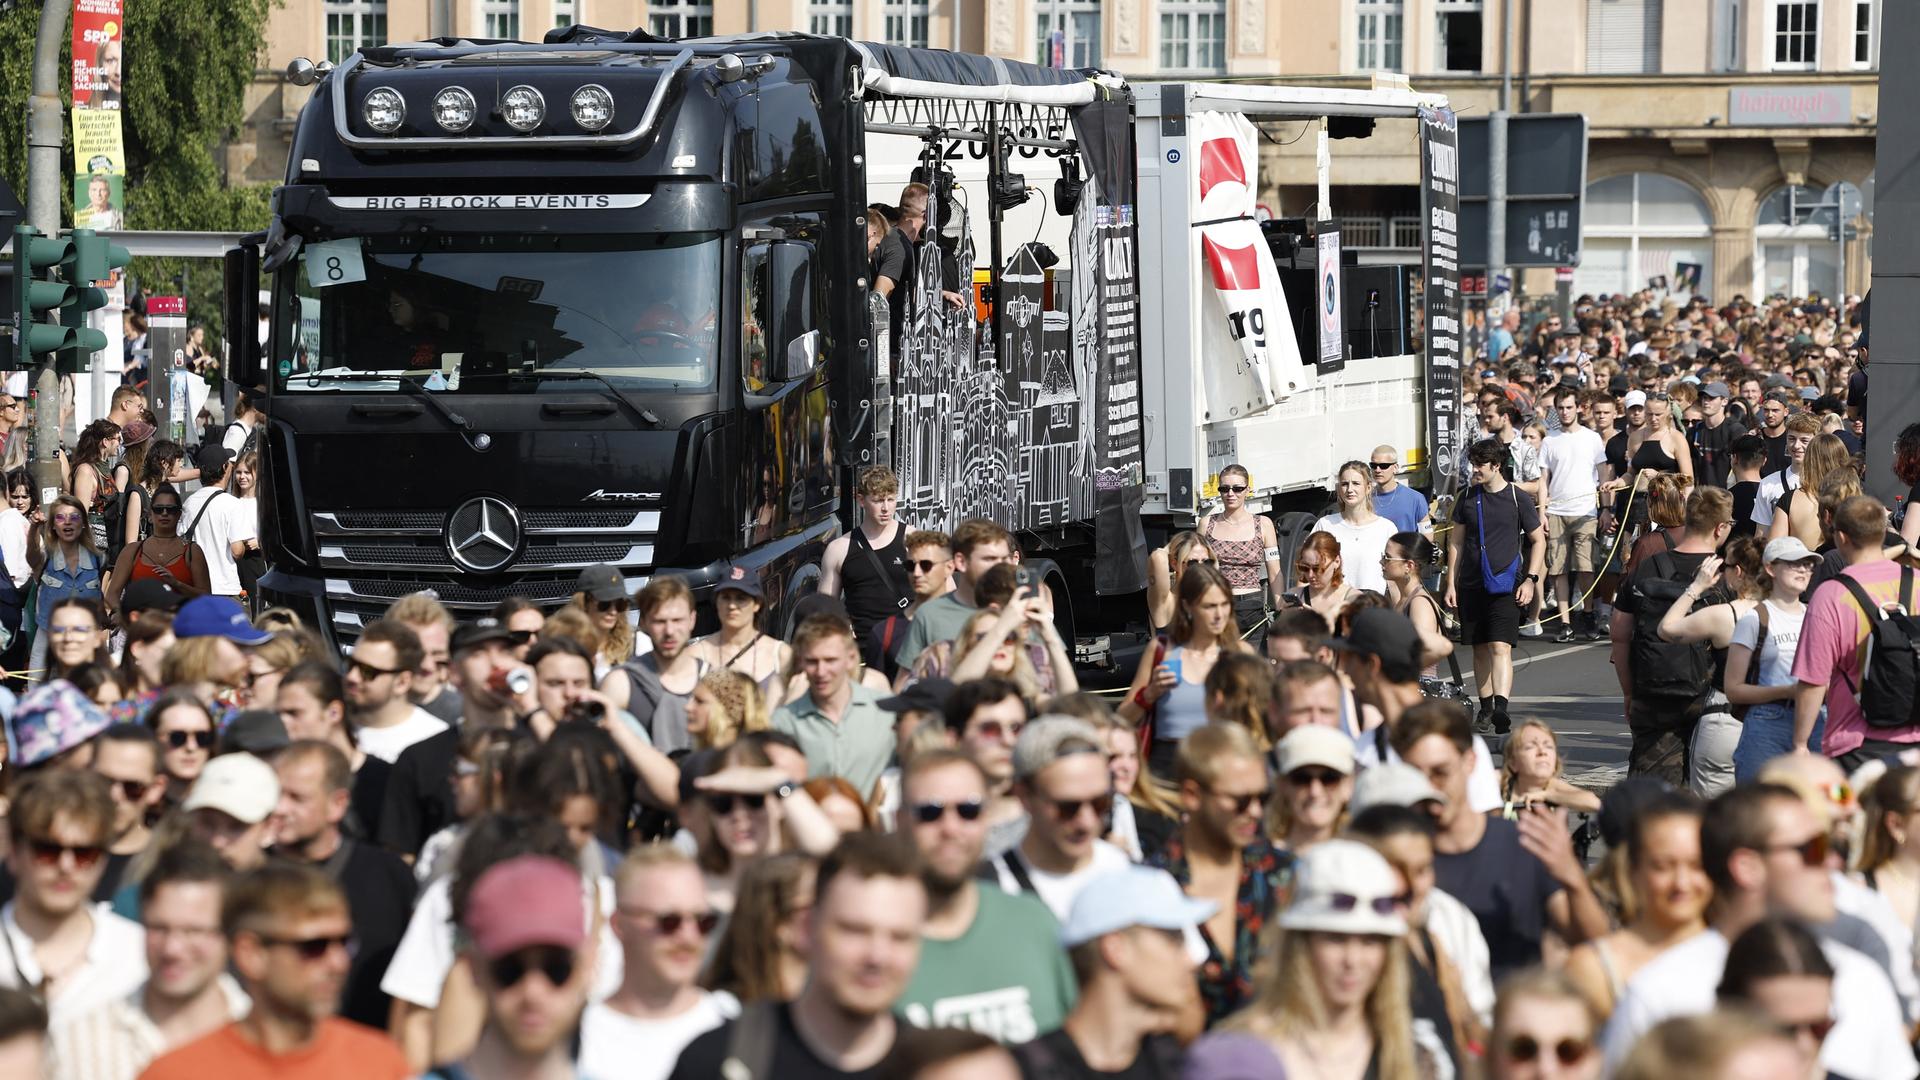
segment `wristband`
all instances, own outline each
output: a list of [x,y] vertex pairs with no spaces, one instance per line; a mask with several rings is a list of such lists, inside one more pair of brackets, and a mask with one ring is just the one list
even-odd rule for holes
[[1269,547],[1264,549],[1264,556],[1267,561],[1278,561],[1280,553],[1278,547]]

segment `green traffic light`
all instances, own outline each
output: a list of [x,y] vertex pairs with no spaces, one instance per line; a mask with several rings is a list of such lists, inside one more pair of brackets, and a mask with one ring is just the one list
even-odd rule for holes
[[[25,370],[51,357],[62,372],[84,372],[93,354],[109,344],[105,332],[87,326],[87,313],[105,306],[107,294],[93,283],[111,277],[113,271],[129,264],[129,252],[88,230],[77,230],[67,239],[48,238],[26,225],[15,228],[13,256],[13,303],[18,319],[11,352],[0,360],[0,366]],[[57,311],[58,321],[49,321]]]

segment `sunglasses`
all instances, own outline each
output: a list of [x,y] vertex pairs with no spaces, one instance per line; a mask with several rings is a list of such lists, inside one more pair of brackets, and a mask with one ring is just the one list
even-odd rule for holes
[[1382,463],[1376,462],[1371,462],[1370,467],[1374,470],[1390,470],[1397,467],[1397,463],[1393,462]]
[[1587,1058],[1594,1048],[1589,1039],[1562,1038],[1549,1046],[1530,1036],[1517,1034],[1506,1045],[1506,1056],[1514,1062],[1533,1062],[1549,1050],[1562,1066],[1572,1066]]
[[1838,1022],[1832,1018],[1824,1018],[1820,1020],[1794,1023],[1782,1022],[1775,1025],[1780,1034],[1793,1039],[1802,1033],[1809,1034],[1816,1043],[1823,1043]]
[[1213,793],[1231,807],[1235,814],[1243,814],[1256,807],[1264,806],[1271,801],[1273,793],[1270,788],[1258,792],[1237,794],[1215,792]]
[[684,926],[692,925],[701,937],[709,936],[717,927],[721,917],[714,911],[661,913],[623,910],[622,914],[637,921],[651,924],[651,931],[663,936],[670,937],[677,935]]
[[1222,494],[1239,494],[1244,493],[1249,490],[1248,485],[1220,485],[1218,489]]
[[1024,725],[1019,723],[1005,724],[997,720],[983,720],[973,728],[977,736],[983,739],[1013,741],[1017,738]]
[[923,574],[930,573],[941,564],[941,560],[915,560],[910,564],[912,568],[916,569]]
[[533,630],[516,630],[508,632],[508,637],[513,646],[527,646],[539,637],[539,631]]
[[1212,558],[1190,558],[1185,561],[1185,566],[1194,566],[1198,565],[1213,566],[1217,565],[1216,560]]
[[216,736],[211,730],[190,732],[182,730],[173,730],[165,736],[166,743],[172,749],[183,749],[190,743],[203,750],[211,749],[215,742]]
[[336,947],[343,949],[351,955],[354,951],[354,940],[351,934],[341,934],[302,938],[286,938],[261,935],[261,940],[271,946],[293,949],[303,960],[316,961],[325,957]]
[[1296,769],[1286,775],[1288,782],[1295,787],[1306,787],[1315,783],[1327,788],[1332,788],[1344,777],[1335,770],[1324,768],[1309,768]]
[[92,625],[78,625],[68,624],[66,625],[54,625],[49,627],[49,636],[77,636],[95,633],[98,629]]
[[32,838],[27,842],[34,861],[42,866],[58,866],[63,856],[71,855],[77,869],[87,869],[98,863],[105,853],[104,847],[96,845],[67,845],[43,838]]
[[932,824],[940,820],[950,811],[956,814],[962,821],[971,822],[979,819],[984,811],[984,803],[979,799],[969,799],[951,804],[938,801],[927,801],[913,804],[912,809],[915,820],[921,824]]
[[[1411,906],[1411,898],[1410,893],[1392,896],[1375,897],[1363,902],[1376,914],[1386,916]],[[1343,913],[1352,912],[1362,905],[1363,901],[1355,895],[1335,892],[1328,895],[1328,905],[1333,911]]]
[[382,677],[399,674],[399,669],[386,669],[358,659],[349,658],[347,664],[350,672],[358,672],[363,680],[368,682],[375,681]]
[[731,814],[735,808],[736,801],[748,811],[757,812],[765,808],[766,796],[762,794],[708,794],[706,799],[710,809],[715,815],[723,817]]
[[1322,567],[1318,564],[1296,563],[1293,568],[1297,574],[1311,575],[1316,573]]
[[1767,845],[1763,850],[1769,854],[1779,851],[1794,851],[1799,854],[1804,865],[1810,868],[1824,867],[1830,851],[1830,840],[1828,835],[1822,832],[1798,844],[1783,844]]
[[70,514],[56,514],[53,518],[54,524],[79,524],[83,519],[80,515]]
[[177,504],[156,504],[151,507],[151,512],[156,515],[165,515],[169,516],[181,514],[181,506]]
[[119,792],[127,802],[136,802],[146,793],[150,786],[149,781],[118,779],[108,778],[112,789]]
[[537,969],[552,986],[559,987],[569,983],[575,971],[575,960],[573,954],[565,950],[551,947],[539,947],[520,951],[495,959],[488,966],[495,985],[504,990],[517,985],[529,974]]
[[1115,800],[1111,792],[1091,799],[1065,800],[1054,799],[1049,801],[1055,816],[1062,821],[1071,821],[1077,818],[1085,807],[1091,807],[1096,816],[1103,819],[1110,815]]
[[628,610],[630,605],[630,599],[622,598],[610,601],[602,601],[596,598],[589,597],[589,602],[596,611],[609,611],[624,612]]

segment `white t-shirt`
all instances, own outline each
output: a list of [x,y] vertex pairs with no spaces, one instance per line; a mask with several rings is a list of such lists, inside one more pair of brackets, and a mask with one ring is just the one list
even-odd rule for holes
[[[435,880],[422,893],[379,986],[388,995],[428,1009],[437,1009],[445,982],[456,958],[454,927],[451,920],[451,874]],[[612,879],[602,876],[597,879],[597,897],[601,918],[594,983],[589,995],[592,1001],[603,1001],[617,990],[624,976],[623,954],[609,922],[615,897]],[[583,893],[583,919],[587,918],[596,898]]]
[[0,554],[4,559],[5,570],[16,586],[24,587],[26,583],[33,575],[27,556],[29,524],[25,516],[19,511],[8,506],[0,510]]
[[1760,482],[1750,518],[1763,529],[1770,527],[1776,504],[1788,488],[1800,488],[1800,476],[1796,468],[1790,465],[1786,469],[1765,475]]
[[[1085,868],[1063,875],[1043,871],[1021,858],[1036,893],[1062,924],[1066,921],[1074,899],[1087,882],[1102,873],[1130,866],[1130,861],[1122,849],[1104,840],[1095,840],[1091,856]],[[1017,896],[1025,890],[1009,868],[1006,857],[993,860],[1001,890]],[[1019,856],[1017,849],[1009,855]]]
[[1597,492],[1600,470],[1606,461],[1605,442],[1597,432],[1584,427],[1547,437],[1542,450],[1541,463],[1548,476],[1548,514],[1564,517],[1584,517],[1596,515],[1598,507]]
[[1426,902],[1426,929],[1456,968],[1468,1004],[1483,1024],[1490,1024],[1496,997],[1490,966],[1490,951],[1477,918],[1462,902],[1440,889],[1434,888],[1429,891]]
[[1785,611],[1769,600],[1764,602],[1768,609],[1768,639],[1763,645],[1759,641],[1759,618],[1757,611],[1748,613],[1738,621],[1732,633],[1731,644],[1742,645],[1758,653],[1754,661],[1758,666],[1758,684],[1767,687],[1786,686],[1795,682],[1792,671],[1798,641],[1806,613],[1805,605],[1794,611]]
[[[93,926],[82,963],[59,980],[54,996],[48,1001],[49,1024],[55,1026],[130,995],[147,980],[145,933],[141,925],[111,911],[107,904],[95,904],[88,912]],[[15,901],[8,901],[0,911],[0,932],[6,939],[0,946],[7,954],[0,958],[0,987],[25,989],[42,981],[44,976],[36,955],[36,945],[15,921]]]
[[446,730],[448,724],[415,705],[408,717],[399,724],[382,728],[360,726],[356,731],[356,744],[360,751],[392,764],[407,747]]
[[251,433],[251,427],[243,421],[234,420],[227,426],[222,439],[222,446],[236,455],[240,453]]
[[[1835,971],[1832,988],[1835,1027],[1821,1047],[1820,1063],[1826,1070],[1847,1077],[1873,1077],[1877,1080],[1911,1080],[1916,1074],[1915,1058],[1903,1035],[1905,1026],[1897,996],[1883,971],[1874,962],[1850,948],[1824,940],[1821,947]],[[1641,1035],[1667,1018],[1711,1012],[1729,951],[1728,939],[1710,928],[1660,953],[1641,968],[1627,984],[1601,1037],[1609,1076],[1616,1071]]]
[[[181,528],[192,526],[190,537],[201,550],[208,569],[210,590],[215,595],[238,596],[242,589],[235,559],[230,548],[231,542],[256,539],[258,535],[256,504],[251,500],[242,500],[219,488],[202,488],[188,497],[183,505]],[[202,514],[200,508],[210,500],[217,500]]]
[[741,1006],[731,994],[709,991],[691,1008],[674,1017],[654,1020],[636,1019],[601,1003],[589,1004],[581,1017],[578,1072],[581,1077],[606,1078],[620,1077],[629,1080],[663,1080],[670,1075],[682,1050],[696,1037],[739,1015]]
[[1385,594],[1386,585],[1380,561],[1385,552],[1387,543],[1398,530],[1390,520],[1379,516],[1365,526],[1353,526],[1336,514],[1322,517],[1315,523],[1313,531],[1326,531],[1340,542],[1343,579],[1356,589]]
[[[1468,779],[1467,792],[1470,809],[1476,813],[1488,813],[1503,808],[1504,802],[1500,794],[1498,776],[1491,763],[1491,756],[1483,737],[1476,733],[1473,737],[1475,758]],[[1385,762],[1399,762],[1398,756],[1378,733],[1380,729],[1377,728],[1361,733],[1356,743],[1355,759],[1357,768],[1368,768]]]

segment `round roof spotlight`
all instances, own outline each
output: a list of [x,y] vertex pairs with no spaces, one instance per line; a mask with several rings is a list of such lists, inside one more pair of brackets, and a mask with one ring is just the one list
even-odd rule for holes
[[609,90],[597,84],[587,84],[577,89],[571,96],[570,111],[573,119],[580,127],[588,131],[597,132],[606,128],[613,121],[614,103]]
[[451,86],[441,90],[433,99],[433,112],[435,121],[440,128],[449,133],[459,133],[467,131],[477,118],[477,105],[473,95],[462,87]]
[[502,117],[509,127],[518,132],[527,133],[539,127],[545,119],[545,101],[539,91],[529,85],[520,85],[507,89],[500,99],[500,109]]
[[406,104],[399,92],[390,87],[378,87],[371,91],[363,101],[363,119],[371,129],[381,134],[392,134],[400,128],[406,117]]

